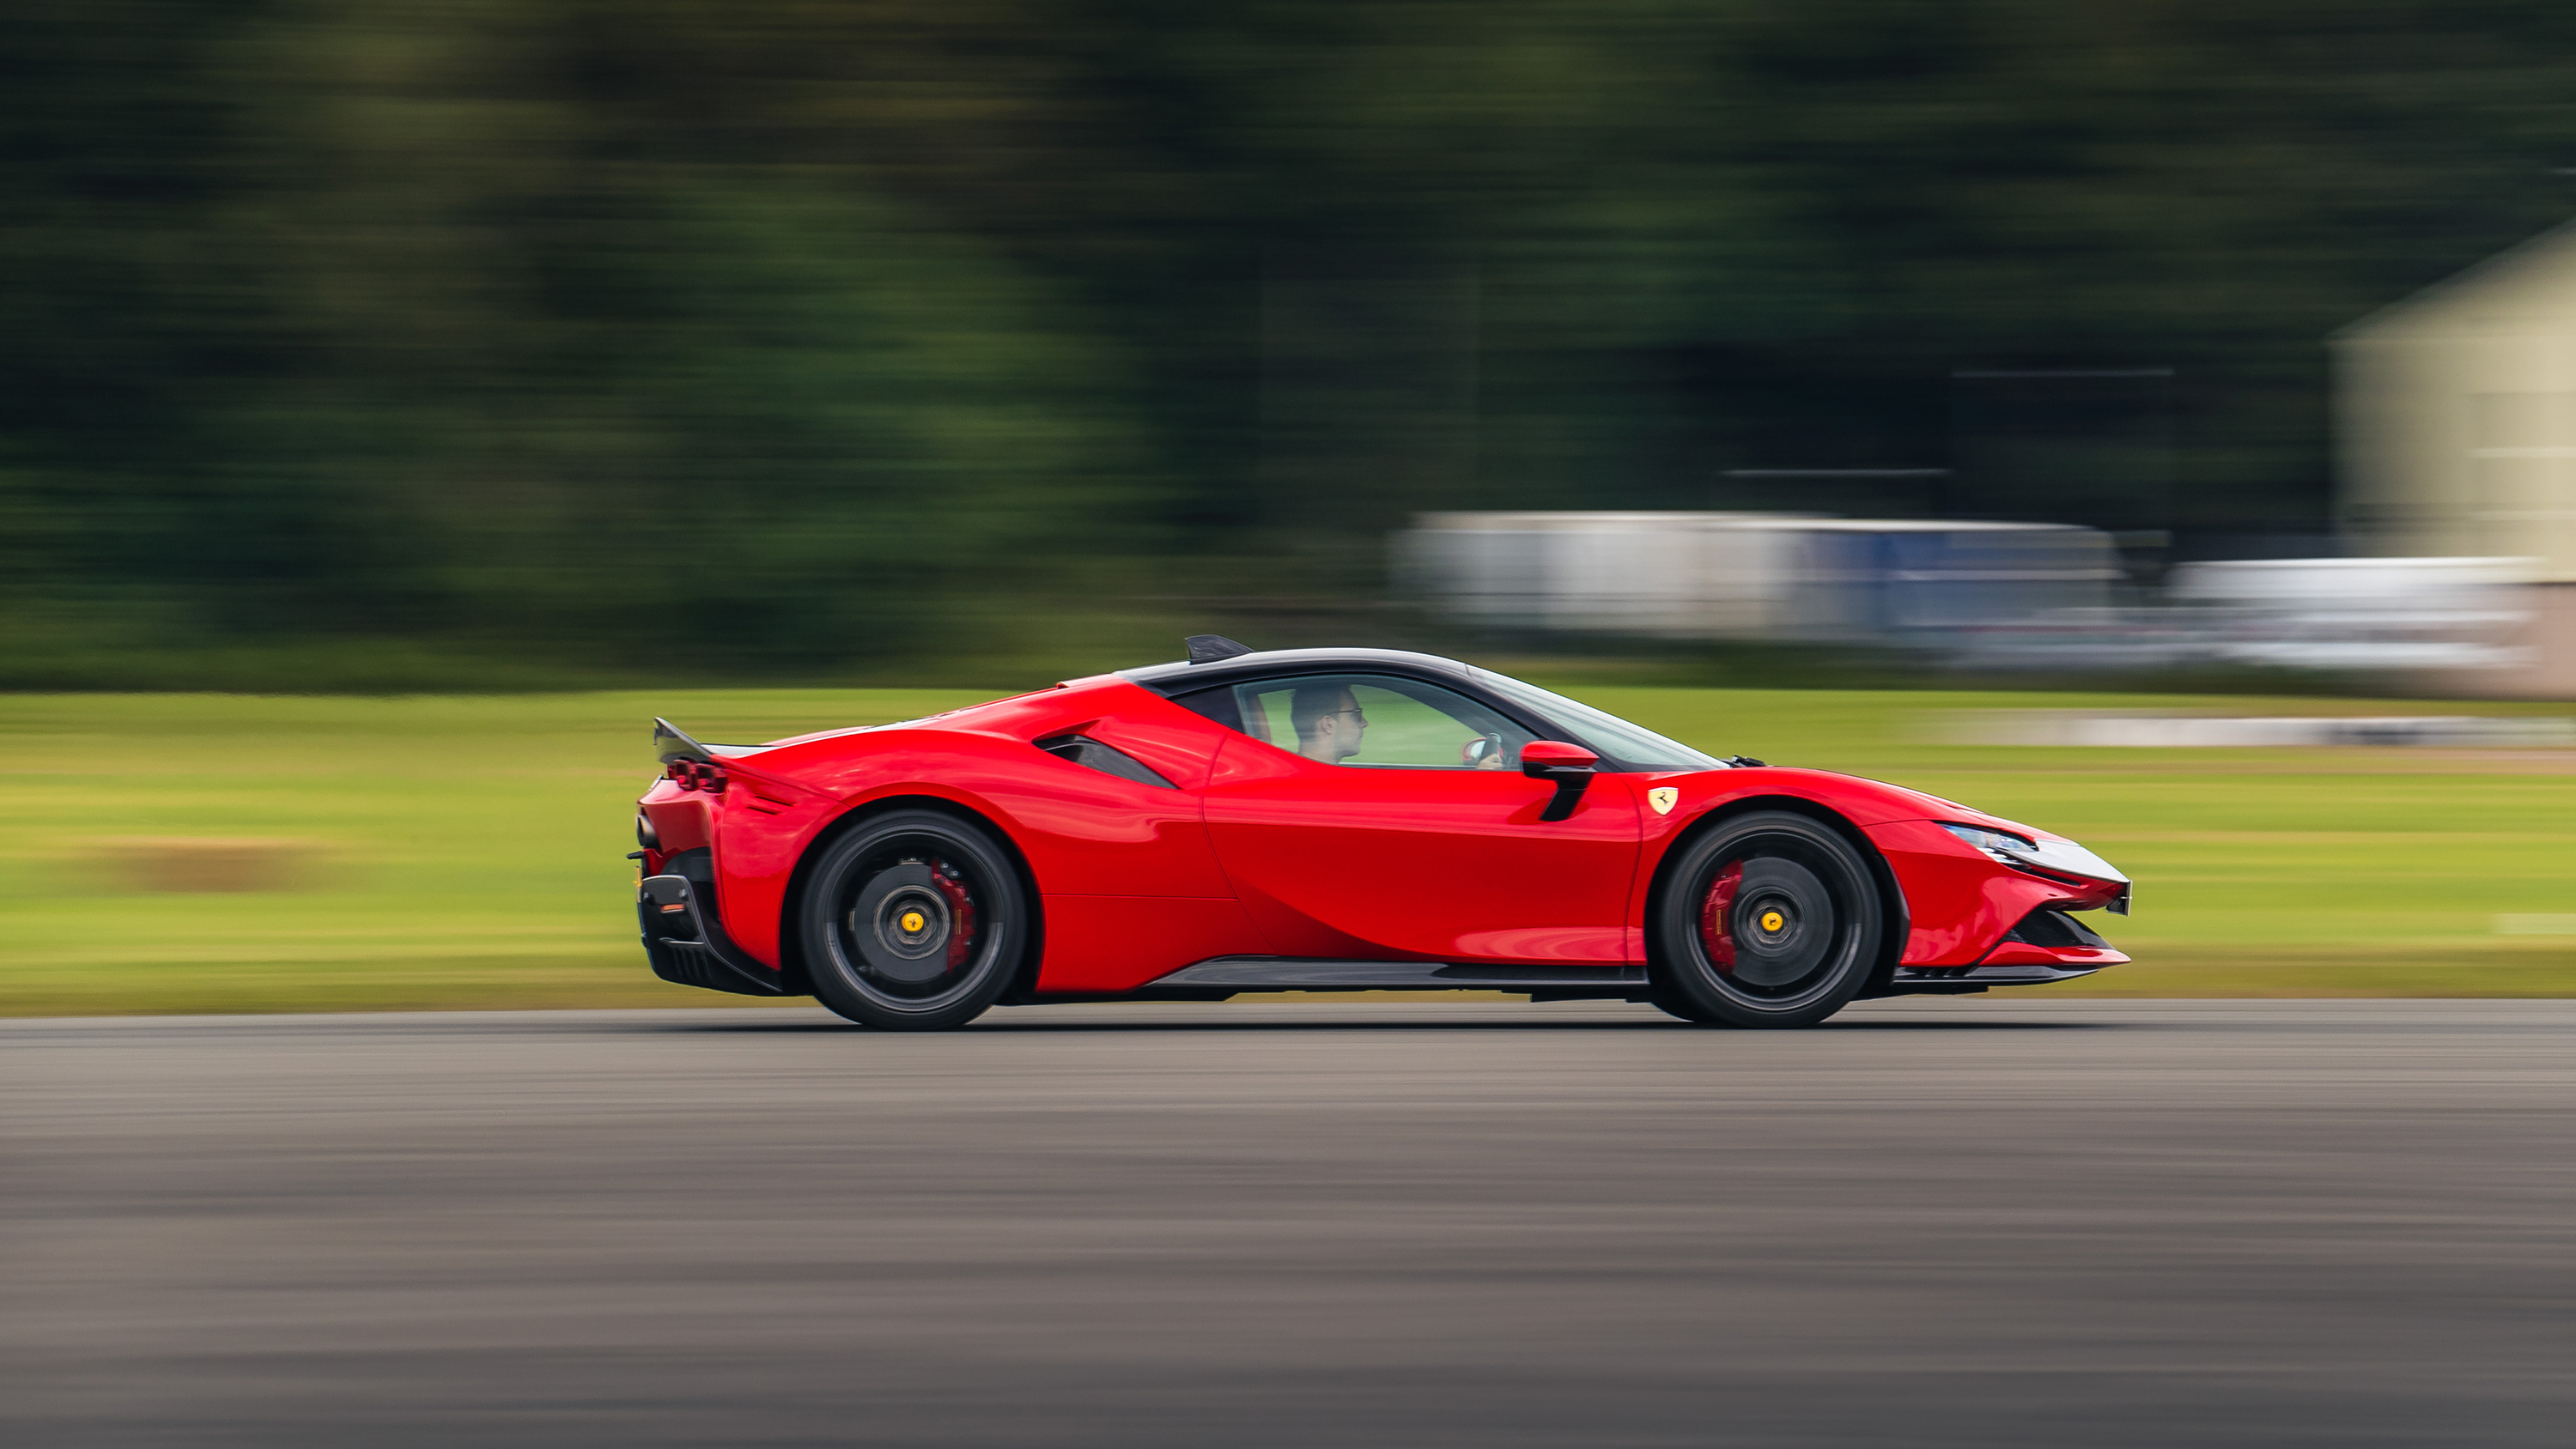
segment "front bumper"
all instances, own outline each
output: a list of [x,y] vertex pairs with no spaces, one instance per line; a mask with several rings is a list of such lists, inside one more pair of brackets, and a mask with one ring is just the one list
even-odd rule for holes
[[2098,966],[2069,969],[2033,964],[1957,967],[1898,967],[1891,980],[1889,994],[1965,994],[1982,992],[1994,986],[2037,985],[2075,979],[2094,973]]
[[2036,985],[2076,979],[2131,959],[2082,923],[2063,911],[2043,908],[2030,912],[1975,964],[1962,966],[1898,966],[1890,980],[1887,994],[1967,994],[1998,986]]
[[1900,964],[1907,972],[1889,979],[1890,988],[1913,989],[1908,983],[1941,979],[1918,976],[1915,968],[1958,968],[1997,965],[2034,965],[2081,972],[2126,960],[2097,935],[2075,923],[2069,914],[2129,904],[2132,888],[2125,875],[2084,851],[2082,863],[2098,874],[2088,877],[2072,874],[2077,848],[2065,842],[2066,850],[2051,853],[2043,866],[2037,852],[1998,853],[1972,847],[1933,821],[1902,821],[1867,827],[1865,832],[1896,876],[1909,908],[1909,933]]

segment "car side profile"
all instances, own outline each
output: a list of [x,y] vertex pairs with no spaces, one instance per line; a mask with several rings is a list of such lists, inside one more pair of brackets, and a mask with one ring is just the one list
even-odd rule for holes
[[639,914],[651,968],[677,984],[760,995],[810,994],[847,1019],[882,1030],[955,1028],[996,1005],[1112,1000],[1217,1000],[1242,992],[1473,989],[1651,1003],[1689,1022],[1744,1027],[1812,1026],[1853,999],[2059,982],[2127,960],[2075,914],[2129,909],[2129,878],[2074,842],[1920,792],[1847,775],[1711,756],[1548,690],[1448,658],[1373,649],[1256,650],[1196,635],[1189,661],[1125,670],[917,720],[794,737],[758,746],[703,744],[658,719],[653,740],[662,773],[638,804]]

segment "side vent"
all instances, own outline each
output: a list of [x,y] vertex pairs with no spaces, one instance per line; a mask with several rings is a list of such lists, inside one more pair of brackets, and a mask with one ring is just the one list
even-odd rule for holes
[[1034,741],[1037,748],[1064,760],[1141,785],[1166,789],[1178,789],[1176,785],[1139,760],[1095,739],[1076,733],[1055,736]]

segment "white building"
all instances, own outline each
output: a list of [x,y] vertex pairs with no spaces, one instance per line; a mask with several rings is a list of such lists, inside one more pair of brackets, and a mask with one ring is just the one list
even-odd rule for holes
[[2555,698],[2576,697],[2576,224],[2553,231],[2348,327],[2331,339],[2336,361],[2341,528],[2362,550],[2375,555],[2521,560],[2510,606],[2530,619],[2516,642],[2523,665],[2430,682],[2481,692]]

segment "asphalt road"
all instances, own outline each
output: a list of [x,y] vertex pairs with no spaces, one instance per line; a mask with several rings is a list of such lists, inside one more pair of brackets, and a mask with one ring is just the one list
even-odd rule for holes
[[873,1036],[808,1009],[0,1022],[0,1441],[34,1446],[1315,1445],[2570,1445],[2576,1420],[2576,1002],[2104,1002],[1967,1000],[1869,1004],[1810,1034],[1697,1031],[1639,1007],[1386,1003],[1014,1010],[954,1036]]

